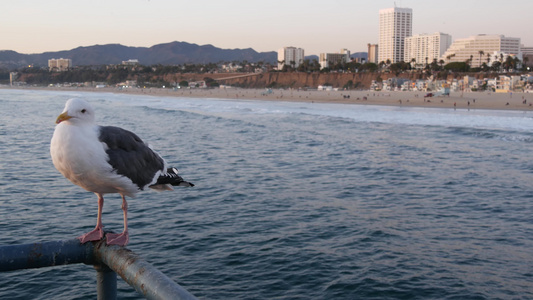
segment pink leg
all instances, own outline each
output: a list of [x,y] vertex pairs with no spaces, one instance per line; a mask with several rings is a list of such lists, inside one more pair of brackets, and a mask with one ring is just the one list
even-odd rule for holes
[[102,214],[103,206],[104,202],[103,195],[99,194],[97,194],[98,198],[98,206],[97,223],[95,229],[79,237],[78,238],[82,244],[83,244],[90,241],[97,241],[101,239],[104,235],[103,227],[101,217],[102,219]]
[[127,209],[128,207],[127,202],[124,195],[120,195],[122,196],[122,207],[124,215],[124,229],[122,233],[120,234],[116,234],[108,233],[106,236],[106,241],[108,245],[115,245],[124,246],[128,244],[129,240],[128,228],[127,223]]

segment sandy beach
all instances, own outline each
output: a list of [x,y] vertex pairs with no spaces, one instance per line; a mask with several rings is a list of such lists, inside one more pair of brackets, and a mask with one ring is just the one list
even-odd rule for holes
[[516,110],[533,110],[533,93],[505,93],[483,92],[453,92],[448,96],[424,97],[427,92],[393,91],[378,92],[372,91],[338,91],[274,90],[270,93],[263,89],[226,88],[204,89],[131,88],[122,89],[110,87],[101,88],[67,87],[19,88],[17,89],[35,89],[65,91],[92,92],[103,92],[127,94],[146,95],[176,97],[201,98],[235,99],[246,100],[282,101],[301,102],[331,103],[350,104],[420,107],[471,109]]

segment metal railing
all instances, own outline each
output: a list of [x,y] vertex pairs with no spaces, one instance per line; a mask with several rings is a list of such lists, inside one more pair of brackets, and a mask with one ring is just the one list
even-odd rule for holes
[[2,272],[26,269],[57,266],[61,265],[82,263],[94,266],[97,272],[97,291],[98,299],[117,299],[117,273],[121,276],[128,284],[148,299],[180,299],[187,300],[196,298],[181,286],[166,276],[154,267],[140,258],[137,254],[123,247],[115,246],[107,246],[104,241],[86,243],[82,245],[76,238],[72,240],[56,241],[18,245],[0,246],[0,271]]

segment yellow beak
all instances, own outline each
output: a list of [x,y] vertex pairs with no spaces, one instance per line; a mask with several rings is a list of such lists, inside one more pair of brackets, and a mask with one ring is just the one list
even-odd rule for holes
[[56,124],[58,124],[62,122],[63,121],[64,121],[68,120],[72,118],[73,117],[69,116],[67,112],[64,112],[58,116],[56,120]]

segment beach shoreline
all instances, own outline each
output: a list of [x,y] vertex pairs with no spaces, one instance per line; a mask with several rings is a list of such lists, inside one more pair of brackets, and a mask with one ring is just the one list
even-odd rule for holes
[[303,90],[276,90],[237,88],[191,89],[153,88],[123,88],[105,87],[101,88],[85,87],[4,87],[4,89],[59,91],[82,92],[98,92],[124,94],[188,98],[209,98],[233,100],[248,100],[325,103],[368,105],[381,105],[399,107],[416,107],[439,108],[473,109],[508,110],[533,111],[533,94],[525,93],[464,92],[451,92],[449,96],[424,97],[427,92],[399,91],[372,91],[368,90],[362,91],[347,90],[331,91]]

